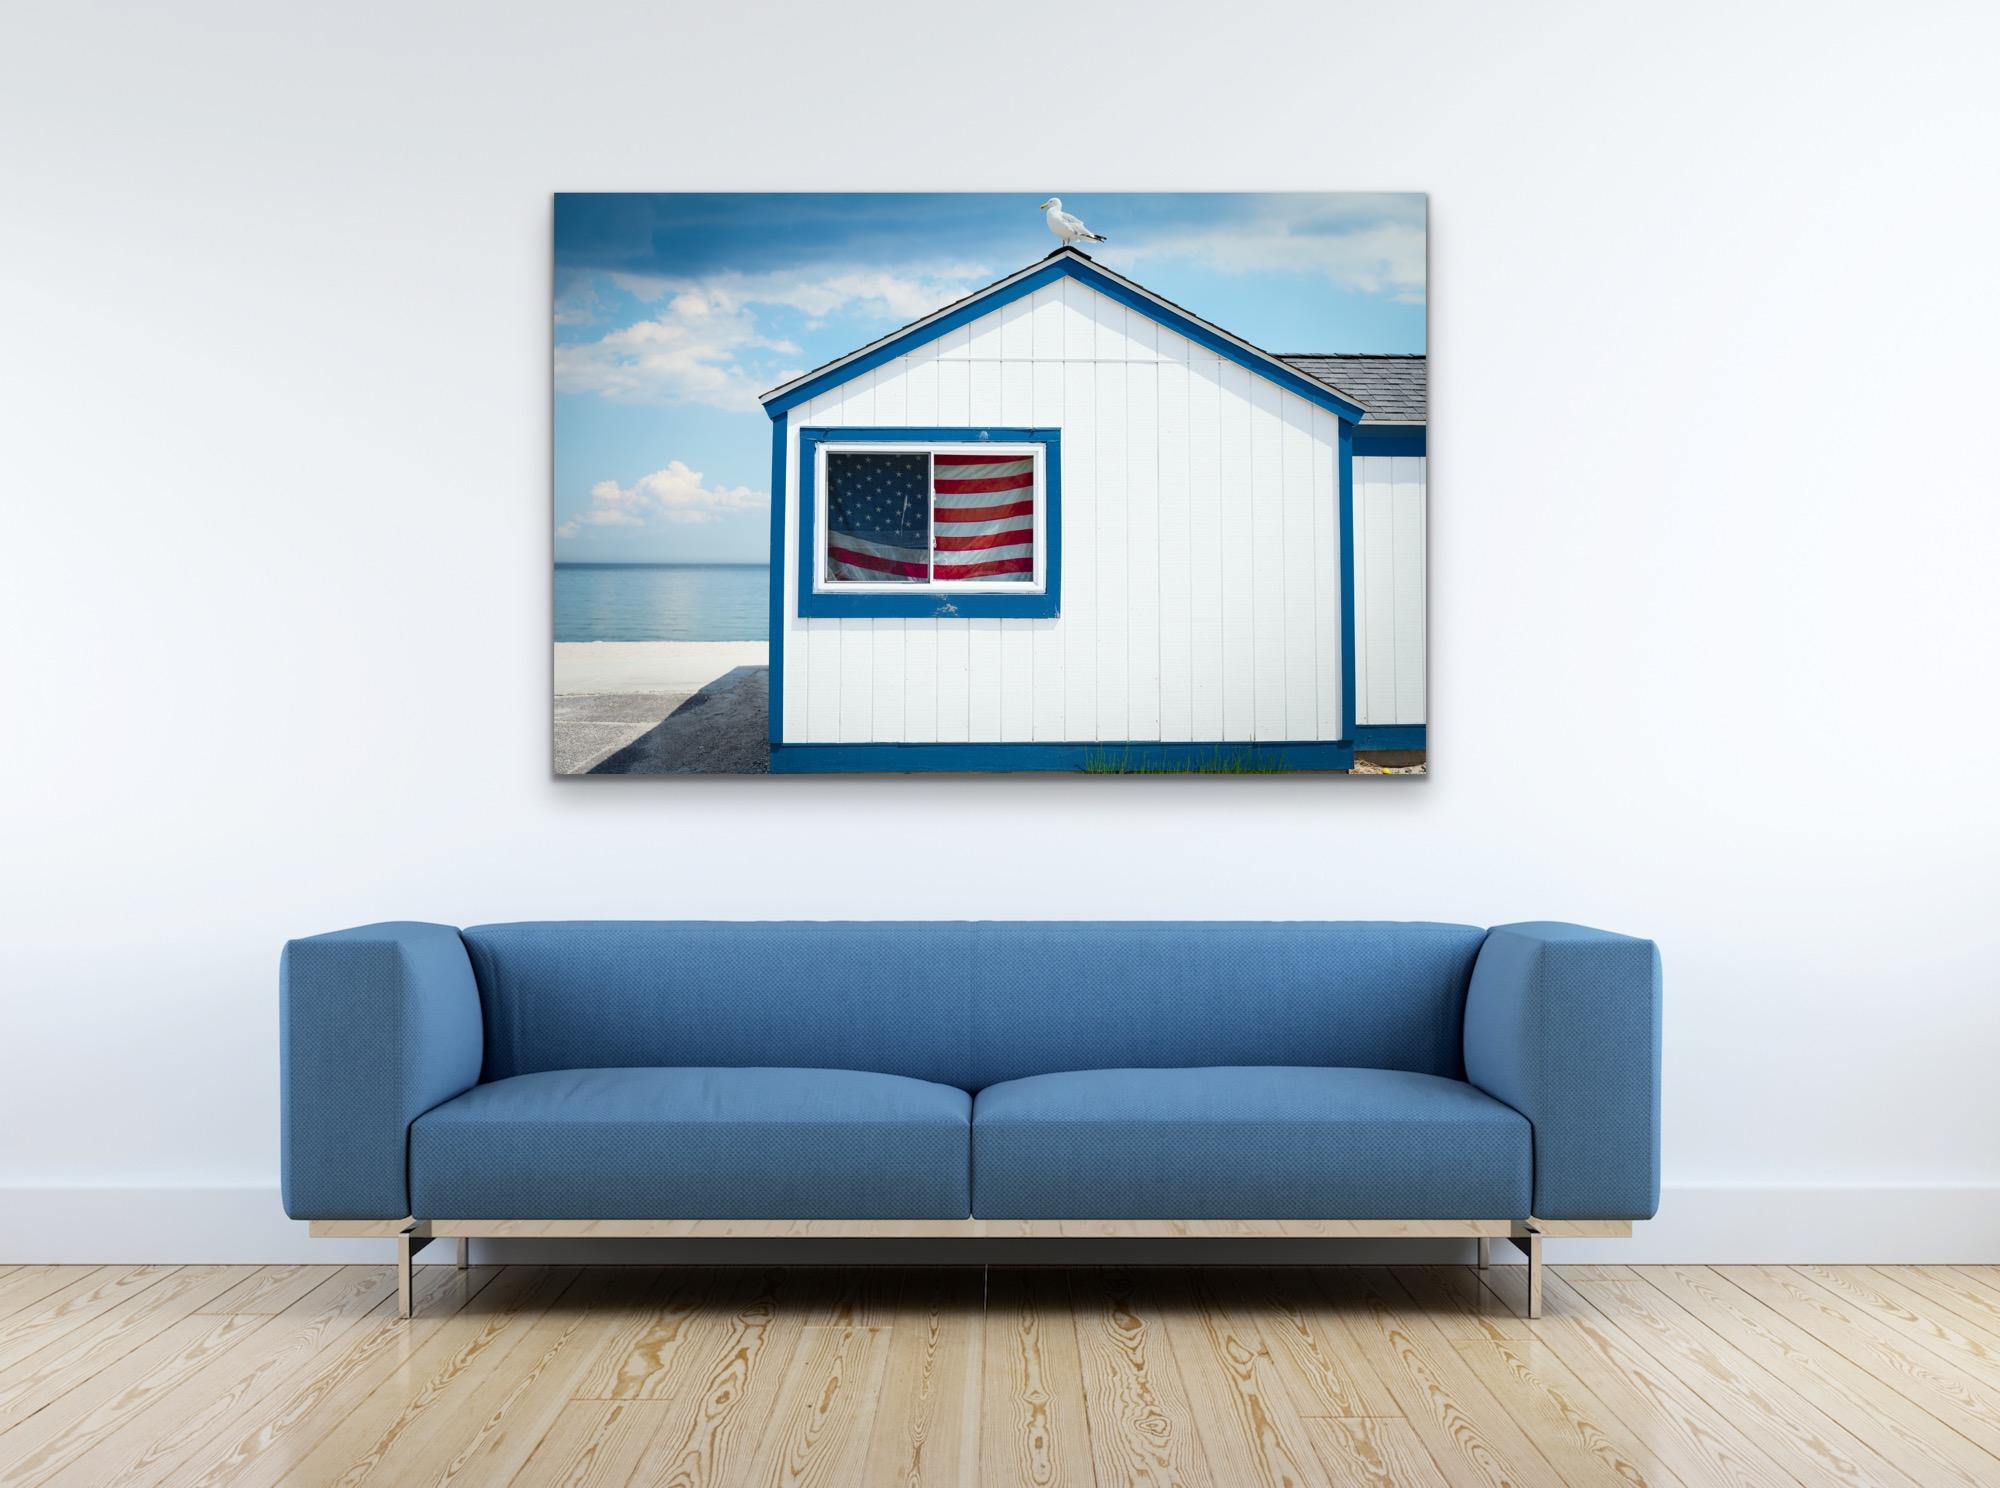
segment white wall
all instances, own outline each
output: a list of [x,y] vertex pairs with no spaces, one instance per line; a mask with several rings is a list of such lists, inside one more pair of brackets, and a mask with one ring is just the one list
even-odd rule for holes
[[[1975,141],[1996,138],[1995,11],[1960,5],[1293,7],[1218,26],[1212,6],[1016,6],[1008,30],[1029,45],[1003,104],[971,103],[939,55],[994,44],[981,16],[884,5],[867,27],[782,26],[760,11],[661,7],[87,7],[14,3],[0,27],[0,427],[7,507],[0,598],[0,1179],[4,1258],[303,1249],[275,1216],[275,959],[284,936],[381,917],[914,914],[1565,917],[1658,937],[1667,962],[1666,1212],[1639,1248],[1711,1259],[2000,1250],[1996,873],[2000,496],[1988,453],[2000,311],[1989,282],[2000,217]],[[548,232],[552,189],[915,186],[1087,195],[1092,186],[1423,188],[1432,192],[1431,779],[806,779],[559,781],[548,777]],[[910,874],[907,847],[945,820],[982,855],[979,898],[960,874]],[[842,94],[802,84],[862,48],[895,88]]]
[[[783,715],[786,742],[1301,741],[1339,738],[1338,419],[1074,279],[1024,297],[822,393],[789,413]],[[1061,616],[1045,619],[840,619],[797,616],[798,430],[809,426],[1061,427],[1063,439]]]

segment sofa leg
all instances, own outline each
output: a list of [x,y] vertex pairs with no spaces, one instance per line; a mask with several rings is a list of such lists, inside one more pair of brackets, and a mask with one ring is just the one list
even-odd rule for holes
[[469,1266],[469,1237],[462,1236],[457,1238],[456,1249],[456,1268],[461,1271],[467,1270]]
[[397,1236],[397,1261],[398,1318],[408,1320],[413,1314],[413,1260],[415,1255],[430,1243],[432,1237],[412,1235],[406,1232]]
[[1490,1239],[1484,1236],[1477,1238],[1477,1269],[1481,1271],[1489,1270],[1490,1265]]
[[1526,1316],[1530,1319],[1538,1319],[1542,1316],[1543,1293],[1543,1235],[1531,1231],[1527,1236],[1510,1236],[1512,1244],[1525,1255],[1528,1265],[1528,1295]]
[[413,1278],[413,1245],[410,1236],[402,1235],[397,1238],[397,1262],[398,1318],[406,1320],[412,1316]]

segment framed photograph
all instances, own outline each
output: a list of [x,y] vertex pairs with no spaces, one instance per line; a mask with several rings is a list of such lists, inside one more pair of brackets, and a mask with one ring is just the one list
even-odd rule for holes
[[554,768],[558,774],[985,772],[1423,774],[1427,767],[1426,590],[1427,505],[1426,200],[1419,194],[990,194],[986,195],[559,194],[554,213]]

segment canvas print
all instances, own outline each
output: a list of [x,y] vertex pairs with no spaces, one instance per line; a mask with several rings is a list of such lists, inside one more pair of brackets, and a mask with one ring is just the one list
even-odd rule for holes
[[1426,200],[1421,194],[1134,194],[559,194],[554,207],[553,757],[557,774],[982,772],[1423,774],[1427,767],[1426,596],[1427,497]]

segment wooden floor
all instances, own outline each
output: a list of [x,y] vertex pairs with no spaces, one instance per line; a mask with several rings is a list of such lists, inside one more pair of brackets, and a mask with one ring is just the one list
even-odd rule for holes
[[396,1321],[392,1267],[0,1267],[0,1484],[92,1484],[955,1484],[1350,1484],[2000,1484],[2000,1267],[1553,1267],[1541,1321],[1520,1318],[1522,1267],[1160,1270],[740,1270],[421,1266],[418,1318]]

